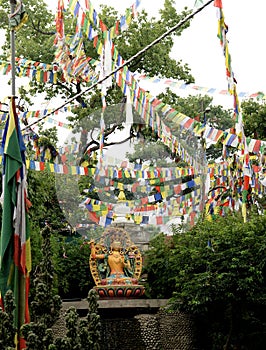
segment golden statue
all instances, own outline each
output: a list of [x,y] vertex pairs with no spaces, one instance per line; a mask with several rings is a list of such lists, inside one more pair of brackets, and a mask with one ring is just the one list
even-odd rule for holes
[[109,227],[104,233],[100,240],[96,245],[94,241],[90,242],[91,249],[90,262],[90,269],[98,291],[98,294],[103,297],[118,296],[120,297],[125,296],[139,296],[144,294],[144,287],[138,284],[142,268],[142,258],[138,247],[132,243],[129,236],[125,230],[115,227]]

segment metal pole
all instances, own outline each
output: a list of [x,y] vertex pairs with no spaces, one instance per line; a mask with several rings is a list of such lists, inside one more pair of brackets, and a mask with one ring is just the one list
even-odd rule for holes
[[[11,96],[15,97],[16,95],[15,76],[16,71],[15,64],[15,31],[16,30],[12,29],[10,31],[10,40],[11,58]],[[10,0],[10,5],[11,15],[15,12],[16,0]]]
[[[204,139],[204,132],[205,132],[204,130],[201,134],[201,143],[203,150],[204,167],[203,174],[203,180],[202,193],[203,211],[203,215],[205,215],[205,212],[206,198],[207,200],[206,196],[208,196],[208,193],[204,193],[206,192],[206,182],[207,178],[206,167],[207,162],[206,149],[206,139]],[[204,110],[203,115],[204,119],[202,124],[206,126],[207,122],[207,115],[210,111],[210,108],[208,107]]]

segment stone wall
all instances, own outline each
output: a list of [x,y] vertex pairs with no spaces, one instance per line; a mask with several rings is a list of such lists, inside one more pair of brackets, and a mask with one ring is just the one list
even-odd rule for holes
[[[194,323],[192,318],[187,315],[177,311],[172,313],[167,312],[162,308],[152,308],[148,306],[145,308],[120,308],[114,309],[105,307],[98,310],[101,317],[101,338],[102,342],[101,350],[117,349],[130,350],[196,350],[194,335]],[[64,315],[65,310],[63,308],[60,320],[56,324],[54,328],[55,337],[64,335],[66,330],[64,323]],[[85,310],[83,309],[80,315],[85,317]]]
[[138,314],[132,318],[116,319],[106,319],[102,320],[102,346],[101,350],[117,349],[134,350],[195,350],[194,327],[192,319],[186,315],[179,312],[169,313],[162,310],[155,314]]
[[146,350],[150,349],[148,350],[157,349],[162,349],[162,344],[160,330],[158,319],[156,315],[148,314],[142,314],[135,317],[138,321],[140,329],[141,337],[143,341]]
[[144,341],[143,342],[141,331],[138,320],[134,318],[125,318],[105,319],[101,318],[101,350],[115,349],[132,350],[144,350],[146,349]]
[[195,327],[194,322],[192,317],[179,311],[176,311],[171,313],[161,310],[157,313],[158,321],[159,319],[160,336],[162,347],[161,349],[166,350],[172,350],[176,349],[181,350],[196,350]]

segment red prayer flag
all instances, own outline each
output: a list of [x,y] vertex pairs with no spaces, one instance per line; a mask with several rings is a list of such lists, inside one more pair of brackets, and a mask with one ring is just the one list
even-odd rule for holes
[[214,2],[214,6],[220,8],[224,7],[222,5],[222,0],[215,0]]
[[162,216],[157,216],[156,219],[156,224],[158,225],[162,225],[163,224],[163,220]]

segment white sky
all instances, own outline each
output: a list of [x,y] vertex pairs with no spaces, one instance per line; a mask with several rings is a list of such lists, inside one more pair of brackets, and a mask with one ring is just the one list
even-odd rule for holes
[[[266,10],[266,2],[262,0],[245,1],[241,0],[223,0],[223,9],[225,17],[225,21],[229,28],[227,38],[229,41],[229,51],[231,55],[233,71],[237,81],[237,91],[253,93],[259,91],[266,92],[266,51],[264,48],[264,31],[266,28],[265,16]],[[175,38],[175,43],[172,55],[178,60],[182,59],[184,63],[188,63],[191,69],[191,73],[195,78],[195,84],[202,87],[213,88],[220,90],[227,90],[227,84],[225,74],[225,59],[217,37],[217,25],[216,10],[212,4],[195,16],[190,27],[184,31],[180,37]],[[135,0],[111,1],[109,0],[91,0],[92,3],[96,10],[99,11],[99,4],[109,4],[117,9],[120,14],[124,14],[124,10],[135,2]],[[144,8],[150,17],[158,15],[158,10],[163,7],[164,0],[141,0],[140,9]],[[195,0],[176,0],[176,7],[178,11],[183,9],[184,7],[193,8]],[[231,97],[218,96],[213,94],[214,99],[219,103],[231,104]],[[56,12],[57,0],[46,0],[51,10]],[[1,77],[2,82],[4,77]],[[180,94],[183,92],[179,90]]]
[[[231,55],[233,72],[237,82],[237,92],[244,92],[253,93],[259,91],[266,92],[266,88],[265,84],[266,78],[266,51],[263,44],[264,40],[266,2],[262,0],[245,1],[241,0],[223,0],[223,9],[226,23],[229,28],[227,36],[229,43],[229,51]],[[216,8],[211,4],[195,16],[190,27],[183,32],[181,37],[176,38],[172,56],[178,60],[182,59],[184,63],[188,63],[191,69],[191,73],[195,78],[195,85],[222,90],[227,90],[227,83],[225,75],[225,61],[221,46],[217,37],[217,25]],[[108,0],[91,0],[93,5],[98,12],[99,10],[99,4],[104,4],[109,5],[117,9],[120,14],[124,14],[124,10],[135,2],[134,0],[112,1]],[[156,16],[159,9],[163,7],[164,0],[141,0],[140,9],[144,8],[150,16]],[[183,9],[184,7],[193,8],[196,0],[176,0],[176,7],[178,11]],[[231,97],[213,94],[214,102],[230,106],[233,101]],[[54,12],[57,4],[57,0],[45,0]]]
[[[265,19],[266,7],[266,2],[262,0],[245,1],[241,0],[223,0],[223,9],[225,17],[225,21],[229,28],[227,38],[229,41],[229,51],[231,55],[233,71],[237,81],[237,91],[252,93],[260,91],[266,93],[266,51],[264,48],[264,32],[266,25]],[[190,27],[184,31],[180,37],[175,38],[175,43],[172,55],[178,60],[182,59],[184,63],[188,63],[191,69],[191,73],[195,78],[195,85],[208,88],[214,88],[220,90],[227,90],[227,84],[225,74],[225,59],[217,37],[217,25],[216,10],[212,3],[206,8],[195,16]],[[111,1],[109,0],[91,0],[92,3],[96,10],[99,11],[99,4],[109,4],[117,9],[120,14],[124,14],[124,10],[135,2],[135,0]],[[164,0],[141,0],[140,9],[144,8],[148,13],[149,16],[156,16],[159,9],[163,7]],[[229,95],[225,97],[220,94],[212,94],[214,101],[227,107],[231,107],[233,100]],[[176,7],[178,11],[183,9],[184,7],[193,8],[195,0],[176,0]],[[56,12],[57,0],[46,0],[51,10]],[[183,91],[179,89],[174,91],[182,96]],[[2,83],[6,78],[1,75]]]

